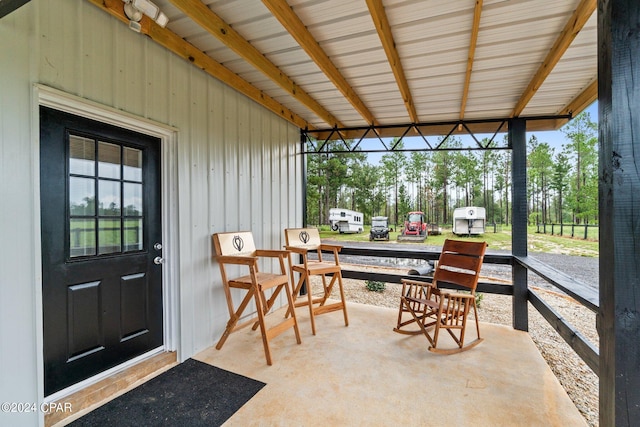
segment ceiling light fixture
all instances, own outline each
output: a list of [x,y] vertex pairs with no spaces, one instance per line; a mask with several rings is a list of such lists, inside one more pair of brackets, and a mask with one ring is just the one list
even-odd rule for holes
[[124,9],[125,15],[129,18],[130,22],[129,27],[135,31],[140,33],[141,27],[139,23],[143,14],[155,21],[158,25],[164,28],[167,24],[169,19],[163,12],[161,12],[158,6],[149,0],[123,0],[124,4]]

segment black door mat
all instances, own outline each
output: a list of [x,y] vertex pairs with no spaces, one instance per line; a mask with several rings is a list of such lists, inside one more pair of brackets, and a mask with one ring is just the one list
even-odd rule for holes
[[73,426],[220,426],[267,384],[191,359],[184,362],[87,414],[69,425]]

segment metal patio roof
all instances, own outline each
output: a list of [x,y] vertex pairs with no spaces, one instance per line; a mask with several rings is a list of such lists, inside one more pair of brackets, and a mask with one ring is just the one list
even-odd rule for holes
[[[531,130],[553,130],[567,122],[567,116],[578,114],[597,98],[597,25],[594,0],[222,0],[154,0],[170,21],[164,29],[145,16],[140,23],[144,34],[303,129],[324,129],[514,118],[537,117],[527,127]],[[127,23],[122,0],[88,0]]]

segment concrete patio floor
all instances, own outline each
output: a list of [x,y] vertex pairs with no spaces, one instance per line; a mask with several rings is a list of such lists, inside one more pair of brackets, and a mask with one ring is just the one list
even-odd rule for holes
[[[349,326],[345,328],[342,312],[335,312],[316,316],[317,336],[312,335],[306,307],[297,310],[302,342],[297,346],[292,328],[271,341],[273,366],[266,364],[259,331],[245,328],[231,335],[221,350],[209,348],[196,355],[196,359],[268,384],[228,420],[224,426],[445,426],[587,426],[586,422],[566,393],[527,334],[501,325],[481,323],[481,334],[485,341],[468,351],[452,355],[435,354],[428,351],[428,342],[424,336],[408,336],[393,332],[398,310],[353,303],[348,303]],[[272,321],[281,319],[282,311],[267,316]],[[474,328],[467,330],[467,342],[475,338]]]

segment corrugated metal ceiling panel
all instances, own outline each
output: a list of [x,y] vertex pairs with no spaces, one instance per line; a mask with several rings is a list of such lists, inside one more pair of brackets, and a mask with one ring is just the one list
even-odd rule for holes
[[[171,18],[168,28],[259,89],[315,126],[322,128],[332,127],[307,106],[296,100],[289,91],[299,87],[311,96],[343,124],[366,125],[367,120],[357,106],[359,102],[372,113],[379,123],[404,124],[410,121],[400,90],[366,2],[337,0],[288,0],[288,4],[357,96],[349,100],[312,59],[289,31],[263,3],[255,0],[203,0],[205,4],[258,50],[295,84],[294,88],[282,88],[215,37],[207,33],[168,0],[157,0],[158,7]],[[581,0],[484,0],[464,118],[501,118],[509,116]],[[460,114],[475,5],[475,0],[382,0],[408,86],[420,120],[458,120]],[[596,47],[596,18],[595,13],[526,106],[522,115],[553,115],[561,111],[593,81],[597,74]]]

